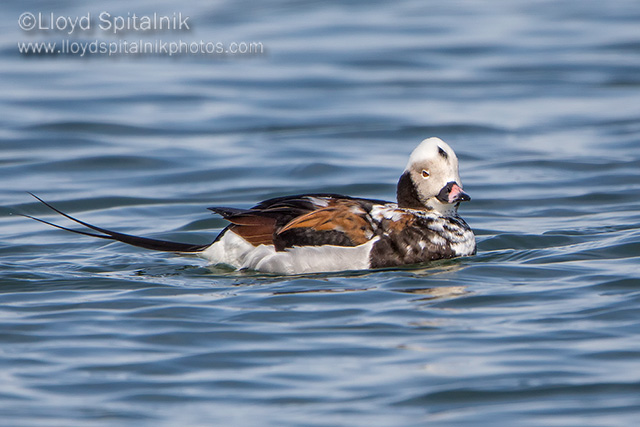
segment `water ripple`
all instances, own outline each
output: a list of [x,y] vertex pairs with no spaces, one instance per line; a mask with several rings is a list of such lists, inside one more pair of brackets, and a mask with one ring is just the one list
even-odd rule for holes
[[[2,201],[0,209],[0,355],[2,422],[8,425],[408,425],[552,425],[575,426],[634,425],[639,415],[638,264],[640,253],[640,135],[638,6],[631,0],[607,2],[443,2],[426,6],[417,0],[393,3],[357,1],[348,4],[280,1],[261,4],[183,2],[180,7],[194,19],[192,32],[152,36],[263,41],[269,53],[248,58],[152,57],[90,58],[19,56],[15,42],[40,40],[52,34],[24,34],[8,23],[1,37],[0,170]],[[60,220],[26,193],[31,191],[81,219],[123,232],[196,243],[210,242],[227,223],[205,209],[213,205],[248,207],[265,198],[304,192],[336,192],[382,199],[395,198],[395,183],[417,141],[439,135],[457,149],[463,183],[473,200],[459,210],[478,235],[478,256],[401,269],[282,277],[207,265],[199,258],[157,253],[65,233],[15,214]],[[57,6],[53,11],[66,16],[101,9],[95,1],[81,7]],[[176,11],[174,4],[138,4],[138,13]],[[18,18],[24,5],[8,1],[6,16]],[[109,12],[127,14],[125,6],[113,3]]]

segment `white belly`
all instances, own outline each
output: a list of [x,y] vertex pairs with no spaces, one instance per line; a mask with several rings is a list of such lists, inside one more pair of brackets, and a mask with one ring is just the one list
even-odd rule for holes
[[273,246],[260,245],[255,247],[239,236],[232,232],[228,231],[217,241],[198,255],[206,259],[212,264],[226,264],[238,269],[246,269],[279,274],[298,274],[370,269],[369,255],[372,246],[378,239],[377,237],[364,244],[352,247],[326,245],[320,246],[305,246],[289,248],[284,251],[276,251]]

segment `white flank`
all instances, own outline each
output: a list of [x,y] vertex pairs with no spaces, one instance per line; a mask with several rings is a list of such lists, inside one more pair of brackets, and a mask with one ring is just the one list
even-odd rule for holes
[[244,259],[256,248],[244,239],[232,232],[226,231],[224,235],[218,240],[201,252],[198,253],[199,256],[207,260],[212,264],[225,264],[233,267],[237,269],[241,268]]
[[353,247],[348,247],[328,245],[318,246],[302,246],[290,248],[284,251],[275,251],[273,246],[260,245],[255,247],[239,236],[232,232],[228,231],[217,241],[199,254],[202,258],[207,259],[212,264],[226,264],[238,269],[247,269],[270,273],[283,274],[299,274],[370,269],[369,256],[372,246],[378,239],[377,237],[364,244]]

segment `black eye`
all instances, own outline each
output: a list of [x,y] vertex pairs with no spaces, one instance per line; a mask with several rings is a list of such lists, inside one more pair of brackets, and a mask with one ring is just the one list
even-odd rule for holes
[[427,170],[422,170],[422,177],[425,179],[429,178],[430,174]]

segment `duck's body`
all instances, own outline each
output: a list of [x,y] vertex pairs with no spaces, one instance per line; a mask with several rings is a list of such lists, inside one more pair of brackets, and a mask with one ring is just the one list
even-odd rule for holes
[[231,210],[223,208],[210,208],[233,223],[217,236],[216,241],[198,254],[214,264],[226,264],[238,269],[248,269],[274,273],[289,274],[383,268],[422,263],[431,260],[469,255],[475,253],[475,237],[467,224],[458,215],[445,217],[434,213],[417,209],[401,208],[395,203],[376,200],[353,198],[331,194],[314,194],[279,198],[268,200],[249,210]]
[[52,208],[67,217],[102,234],[87,233],[56,226],[74,232],[118,241],[155,250],[195,253],[213,264],[225,264],[238,269],[247,269],[280,274],[295,274],[394,267],[475,254],[476,247],[474,234],[464,220],[457,215],[457,208],[460,202],[469,200],[460,183],[457,158],[451,148],[438,138],[428,138],[413,151],[407,166],[398,183],[397,203],[331,194],[313,194],[283,197],[267,200],[250,209],[241,209],[217,207],[209,208],[232,223],[223,230],[212,244],[201,246],[155,240],[114,232],[87,224]]

